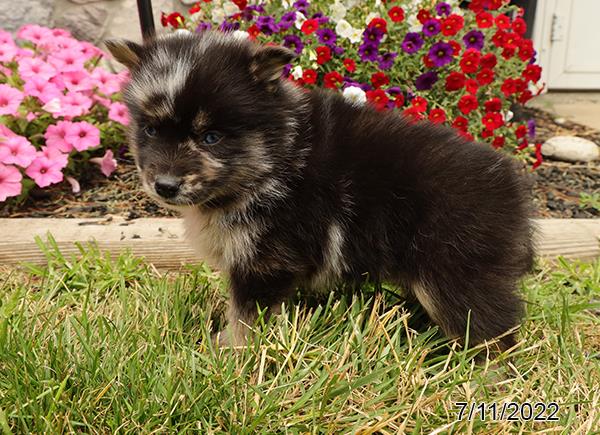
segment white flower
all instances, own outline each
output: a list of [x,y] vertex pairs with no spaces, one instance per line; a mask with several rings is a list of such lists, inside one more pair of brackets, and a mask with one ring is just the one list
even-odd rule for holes
[[372,12],[368,14],[365,20],[367,25],[375,18],[379,18],[380,17],[379,13],[373,12]]
[[352,31],[349,37],[350,42],[355,43],[357,43],[361,41],[362,39],[363,30],[359,29],[352,29]]
[[249,38],[249,33],[245,31],[239,30],[234,30],[236,31],[232,32],[232,37],[237,38],[235,39],[245,40]]
[[335,29],[337,34],[342,37],[344,38],[348,38],[351,36],[354,29],[353,28],[346,20],[342,19],[338,21],[338,22]]
[[294,79],[296,80],[300,79],[303,75],[303,71],[301,66],[299,65],[292,69],[291,73]]
[[367,100],[365,92],[361,88],[354,86],[350,86],[345,88],[343,92],[343,96],[346,100],[355,105],[359,106],[364,105]]
[[61,106],[59,98],[54,98],[50,100],[43,106],[42,105],[42,109],[52,114],[56,114],[60,113],[62,109]]
[[512,111],[508,110],[505,114],[504,116],[504,120],[507,122],[511,120],[514,116],[514,113]]
[[356,6],[360,3],[361,0],[346,0],[345,3],[347,8],[350,9]]
[[230,16],[240,12],[240,10],[238,6],[234,3],[230,1],[227,1],[223,3],[223,10],[226,16]]
[[211,18],[214,23],[218,23],[220,24],[225,18],[225,13],[223,9],[217,7],[212,10],[212,14]]
[[317,56],[315,51],[313,50],[308,50],[309,56],[309,60],[314,61],[318,60],[317,59]]
[[296,14],[295,27],[300,30],[302,26],[302,25],[306,20],[306,16],[305,16],[300,12],[296,11]]
[[347,11],[343,4],[337,0],[336,0],[330,9],[330,18],[335,22],[337,22],[343,19],[346,15]]

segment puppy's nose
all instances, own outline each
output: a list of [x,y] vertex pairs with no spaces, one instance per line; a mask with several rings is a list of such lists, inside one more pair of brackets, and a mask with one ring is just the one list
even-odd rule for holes
[[166,199],[174,198],[178,193],[180,188],[181,182],[180,180],[174,177],[168,176],[157,176],[154,187],[158,195]]

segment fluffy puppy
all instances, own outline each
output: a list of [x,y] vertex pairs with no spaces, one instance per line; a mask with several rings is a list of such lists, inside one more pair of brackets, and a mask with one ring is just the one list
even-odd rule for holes
[[[496,337],[518,324],[523,306],[516,292],[519,279],[531,268],[534,254],[528,210],[528,188],[508,158],[486,146],[465,140],[450,129],[425,122],[413,123],[396,113],[380,113],[367,106],[352,105],[337,93],[321,90],[302,90],[280,76],[294,55],[283,47],[263,46],[220,33],[208,32],[202,35],[184,34],[160,38],[142,45],[124,41],[109,41],[107,45],[114,56],[131,70],[131,79],[123,94],[131,116],[130,141],[144,188],[157,201],[182,211],[189,240],[200,256],[229,277],[231,295],[228,332],[220,337],[235,344],[244,344],[248,328],[256,319],[258,306],[275,309],[298,288],[325,289],[342,281],[358,291],[363,281],[394,283],[408,290],[449,337],[464,337],[468,329],[472,344]],[[504,349],[514,343],[512,334],[500,340]]]

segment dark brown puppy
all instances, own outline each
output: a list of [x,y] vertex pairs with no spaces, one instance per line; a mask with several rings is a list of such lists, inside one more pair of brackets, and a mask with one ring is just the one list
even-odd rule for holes
[[[245,343],[246,327],[255,321],[258,306],[275,308],[298,288],[324,288],[342,281],[358,287],[362,281],[391,282],[407,288],[449,337],[464,337],[469,317],[471,343],[493,338],[518,324],[523,305],[515,291],[520,278],[531,269],[534,254],[528,212],[527,186],[517,173],[510,159],[484,145],[466,141],[449,129],[426,123],[413,124],[396,113],[378,113],[368,106],[356,107],[335,93],[319,90],[304,92],[280,77],[282,69],[293,55],[281,47],[265,47],[227,35],[209,32],[202,36],[189,34],[165,37],[142,46],[129,42],[112,41],[107,44],[114,56],[131,69],[131,81],[123,92],[131,115],[131,144],[145,190],[159,202],[180,210],[184,216],[188,237],[202,258],[229,275],[231,289],[230,336],[235,344]],[[514,343],[512,335],[501,340],[504,348]]]

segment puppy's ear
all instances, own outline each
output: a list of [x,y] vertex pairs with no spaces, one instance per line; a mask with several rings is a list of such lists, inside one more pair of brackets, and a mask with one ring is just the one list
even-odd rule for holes
[[250,70],[257,80],[267,82],[272,82],[280,78],[284,67],[295,58],[295,53],[285,47],[279,46],[262,46],[255,52],[250,66]]
[[112,40],[106,40],[105,44],[110,52],[116,60],[124,65],[128,68],[131,69],[138,65],[144,48],[143,46],[134,42],[120,39],[114,39]]

